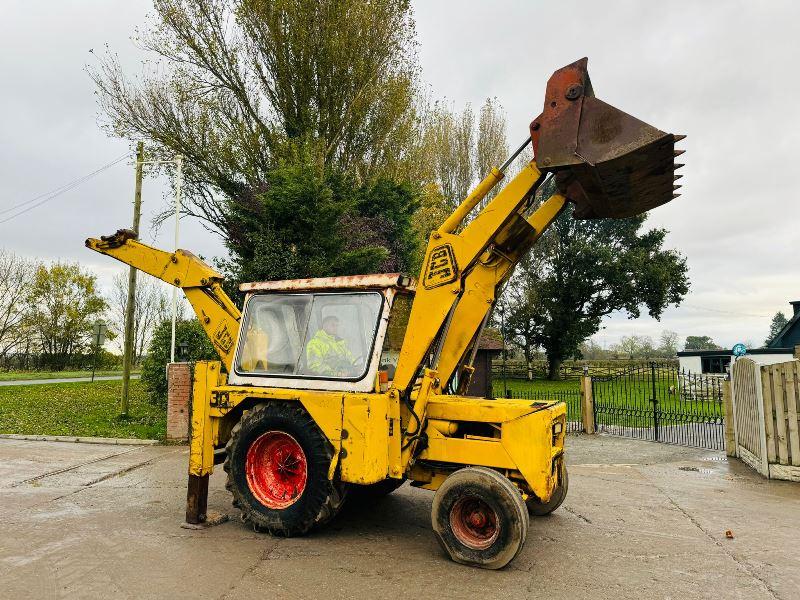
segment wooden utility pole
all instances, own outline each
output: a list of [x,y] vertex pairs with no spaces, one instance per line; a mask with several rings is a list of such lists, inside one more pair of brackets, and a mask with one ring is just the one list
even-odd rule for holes
[[[133,328],[136,280],[136,269],[131,266],[129,272],[127,300],[125,310],[123,368],[122,391],[120,403],[120,416],[127,417],[129,408],[130,375],[134,349]],[[144,149],[143,142],[137,143],[135,178],[134,213],[132,229],[138,236],[141,211],[141,199],[144,157]]]

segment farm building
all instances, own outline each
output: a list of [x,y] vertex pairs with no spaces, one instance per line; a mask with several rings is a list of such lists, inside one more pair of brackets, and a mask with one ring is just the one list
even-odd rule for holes
[[[747,349],[747,357],[761,365],[773,364],[787,361],[793,359],[795,346],[800,345],[800,300],[790,302],[793,309],[793,314],[786,325],[765,348]],[[694,373],[715,374],[725,374],[733,359],[733,351],[729,349],[721,349],[717,350],[688,350],[677,353],[681,369]]]

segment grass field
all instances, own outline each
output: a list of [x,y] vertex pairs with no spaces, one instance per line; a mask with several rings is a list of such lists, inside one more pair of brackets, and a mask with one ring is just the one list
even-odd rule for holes
[[56,435],[156,439],[163,439],[166,431],[166,411],[148,403],[141,382],[132,379],[129,417],[121,420],[117,414],[117,403],[121,393],[121,381],[102,381],[98,382],[25,385],[0,387],[0,433],[35,435]]
[[[30,371],[18,372],[0,372],[0,381],[18,381],[48,379],[72,378],[91,377],[91,371],[71,371],[49,372]],[[95,376],[122,376],[122,370],[113,370],[101,371],[99,370],[95,372]],[[132,371],[132,373],[137,373],[140,371]]]
[[[598,421],[605,424],[629,427],[650,427],[653,419],[653,383],[646,377],[638,379],[623,377],[606,381],[594,381],[594,399]],[[658,416],[661,426],[681,425],[687,422],[712,421],[724,417],[724,407],[716,394],[718,387],[713,388],[709,397],[691,397],[677,393],[678,381],[656,377],[655,393],[658,403]],[[504,385],[503,380],[494,378],[494,397],[503,397],[506,387],[512,397],[561,400],[566,401],[568,406],[568,420],[580,420],[580,385],[577,379],[560,381],[508,379]]]
[[578,393],[580,384],[578,379],[556,381],[544,380],[535,380],[531,381],[520,379],[507,379],[505,386],[501,378],[493,377],[494,394],[498,397],[502,397],[506,387],[512,393],[526,393],[533,394],[553,392],[573,391]]

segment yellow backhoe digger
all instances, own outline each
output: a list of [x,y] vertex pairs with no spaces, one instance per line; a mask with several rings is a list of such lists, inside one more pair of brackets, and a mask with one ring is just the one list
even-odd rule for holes
[[[556,71],[548,82],[543,112],[531,123],[529,137],[502,167],[493,169],[431,236],[418,281],[397,273],[250,283],[240,286],[246,294],[242,313],[222,290],[222,276],[188,251],[166,252],[141,244],[130,230],[85,242],[88,246],[182,289],[221,358],[194,365],[189,472],[186,521],[194,524],[205,521],[209,473],[222,461],[234,504],[256,529],[284,536],[301,535],[333,518],[350,495],[380,497],[410,480],[411,485],[435,491],[432,507],[432,528],[445,551],[459,563],[497,569],[512,561],[524,544],[530,515],[547,515],[562,503],[569,487],[563,452],[567,410],[562,402],[465,397],[479,338],[501,289],[517,263],[570,202],[575,219],[627,218],[668,202],[675,196],[675,142],[682,137],[664,133],[595,98],[587,70],[586,58]],[[507,166],[532,142],[534,157],[481,211],[475,208],[502,179]],[[536,203],[536,192],[548,176],[554,178],[556,193]]]

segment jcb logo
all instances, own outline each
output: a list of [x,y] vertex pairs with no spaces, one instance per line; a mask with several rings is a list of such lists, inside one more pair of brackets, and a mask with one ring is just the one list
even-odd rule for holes
[[457,276],[457,266],[455,262],[452,248],[448,243],[433,249],[428,259],[423,285],[428,289],[449,283],[455,280]]
[[214,341],[219,348],[226,354],[231,350],[234,340],[226,324],[223,322],[217,329],[214,335]]

